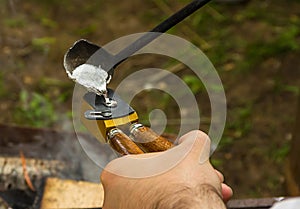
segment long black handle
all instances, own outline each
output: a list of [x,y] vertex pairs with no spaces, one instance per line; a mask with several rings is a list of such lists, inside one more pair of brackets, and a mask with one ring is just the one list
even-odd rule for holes
[[189,4],[162,22],[157,26],[150,31],[153,32],[159,32],[163,33],[165,32],[189,16],[207,3],[211,1],[212,0],[194,0]]
[[177,24],[196,11],[207,3],[211,1],[212,0],[194,0],[183,8],[162,22],[150,31],[151,32],[157,32],[155,33],[147,33],[125,48],[115,55],[116,61],[117,59],[117,64],[114,65],[114,68],[124,61],[125,60],[130,56],[151,42],[163,33],[165,32]]

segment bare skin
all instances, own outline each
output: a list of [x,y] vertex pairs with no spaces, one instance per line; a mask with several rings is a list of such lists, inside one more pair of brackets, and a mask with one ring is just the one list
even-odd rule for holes
[[[152,206],[158,204],[159,200],[167,194],[166,199],[173,195],[176,198],[189,193],[185,188],[192,188],[191,192],[205,184],[209,190],[213,190],[215,194],[215,199],[222,199],[221,203],[219,208],[226,208],[222,201],[226,202],[230,199],[233,193],[231,188],[227,185],[223,183],[224,179],[223,175],[218,171],[213,168],[209,161],[209,149],[210,141],[207,135],[200,131],[192,131],[182,137],[179,141],[179,146],[184,146],[183,144],[189,141],[192,142],[192,147],[188,154],[184,158],[184,159],[171,169],[161,174],[144,178],[131,178],[125,177],[111,173],[109,168],[117,168],[125,161],[121,158],[117,159],[111,162],[103,172],[101,176],[101,180],[105,189],[104,209],[126,209],[143,208],[147,209],[160,208]],[[147,154],[138,155],[138,158],[152,157],[159,153],[153,153]],[[202,206],[206,204],[208,205],[217,201],[212,200],[212,201],[203,200]],[[168,156],[168,152],[162,154]],[[202,159],[200,164],[198,158]]]

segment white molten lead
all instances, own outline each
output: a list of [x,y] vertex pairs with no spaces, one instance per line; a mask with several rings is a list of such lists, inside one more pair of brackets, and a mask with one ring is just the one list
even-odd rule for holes
[[87,64],[83,64],[75,68],[71,75],[71,73],[67,71],[68,76],[72,79],[77,83],[87,88],[88,91],[91,91],[99,95],[103,95],[107,92],[106,85],[107,83],[108,73],[99,66],[99,67],[93,65]]

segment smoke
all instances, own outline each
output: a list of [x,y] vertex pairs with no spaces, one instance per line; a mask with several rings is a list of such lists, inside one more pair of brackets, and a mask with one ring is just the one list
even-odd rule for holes
[[[15,126],[11,126],[0,124],[0,130],[1,134],[0,139],[0,147],[1,149],[0,156],[2,160],[0,174],[3,179],[5,174],[13,173],[16,175],[6,175],[6,178],[14,178],[11,182],[24,182],[23,178],[22,166],[20,157],[20,152],[24,153],[28,169],[30,178],[34,180],[38,186],[41,179],[48,176],[53,176],[61,178],[79,180],[84,180],[88,181],[99,182],[100,168],[93,163],[86,155],[79,144],[76,134],[70,131],[59,131],[48,129],[41,129]],[[14,183],[14,188],[22,189],[24,184]],[[81,137],[91,139],[88,141],[93,141],[93,138],[83,133]],[[22,181],[17,180],[22,178]],[[94,139],[96,144],[98,142]]]

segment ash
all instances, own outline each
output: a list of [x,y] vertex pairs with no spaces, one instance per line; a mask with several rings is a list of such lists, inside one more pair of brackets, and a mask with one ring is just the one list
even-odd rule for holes
[[107,83],[108,73],[99,66],[99,67],[93,65],[87,64],[83,64],[74,69],[75,70],[71,73],[67,72],[68,76],[77,83],[87,88],[87,90],[95,93],[99,95],[103,95],[107,92],[106,85]]

